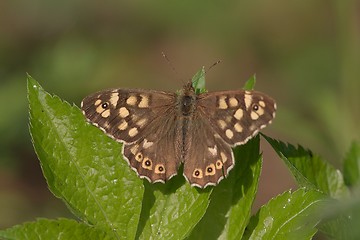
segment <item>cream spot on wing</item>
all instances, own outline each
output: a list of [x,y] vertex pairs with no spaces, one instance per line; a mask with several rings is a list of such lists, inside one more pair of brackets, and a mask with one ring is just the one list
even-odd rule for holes
[[216,144],[213,148],[209,147],[208,148],[209,151],[211,155],[216,156],[217,154],[217,147]]
[[220,98],[219,96],[218,104],[220,109],[227,109],[228,107],[228,106],[225,100],[226,100],[227,97],[225,96],[221,96]]
[[153,142],[150,142],[146,140],[148,139],[144,139],[143,144],[143,148],[146,149],[152,146],[153,144]]
[[221,129],[225,129],[226,125],[227,125],[225,121],[223,120],[218,120],[218,124]]
[[135,144],[137,145],[134,145],[134,146],[130,148],[130,152],[135,155],[138,151],[139,145]]
[[256,112],[259,116],[263,115],[264,113],[264,108],[260,107],[259,108]]
[[238,101],[235,97],[231,97],[229,100],[229,103],[230,107],[236,107],[238,105]]
[[139,104],[138,105],[139,108],[145,108],[149,107],[149,96],[145,95],[139,95],[141,96],[141,100]]
[[108,109],[103,112],[101,114],[102,117],[106,118],[110,116],[110,110]]
[[256,125],[252,124],[249,128],[250,131],[253,131],[257,128]]
[[221,136],[217,133],[215,133],[214,136],[216,138],[221,139]]
[[231,123],[233,119],[233,116],[226,116],[225,120],[227,123]]
[[139,119],[139,115],[133,114],[131,115],[131,119],[134,123],[135,122]]
[[197,168],[195,168],[195,170],[193,172],[192,176],[196,178],[203,178],[203,173],[201,169]]
[[240,108],[237,110],[236,111],[234,114],[234,116],[237,120],[241,120],[241,119],[243,116],[243,110]]
[[251,115],[251,119],[254,120],[258,119],[259,117],[259,116],[256,112],[252,111],[250,117]]
[[137,121],[136,125],[140,127],[144,127],[144,126],[147,121],[147,119],[145,118],[140,119],[139,121]]
[[104,129],[108,129],[109,127],[109,122],[107,120],[103,125]]
[[137,97],[134,95],[132,95],[128,97],[126,101],[127,104],[133,106],[137,103]]
[[249,94],[245,94],[244,98],[246,109],[248,109],[252,103],[252,96]]
[[221,169],[223,166],[223,162],[221,160],[217,160],[216,163],[216,167],[217,169]]
[[154,173],[155,172],[157,174],[164,174],[165,172],[165,166],[162,164],[157,164],[155,167]]
[[129,112],[127,108],[123,107],[122,106],[119,110],[119,113],[120,117],[124,118],[128,116],[129,116]]
[[115,108],[117,105],[119,98],[119,94],[117,93],[112,93],[110,98],[110,102],[113,107]]
[[225,133],[226,137],[230,139],[232,139],[234,134],[232,130],[228,129],[225,131]]
[[243,127],[240,125],[242,124],[236,123],[234,126],[235,131],[238,132],[242,132],[243,131]]
[[96,112],[100,114],[104,111],[104,108],[100,105],[96,108]]
[[121,123],[118,125],[118,129],[120,130],[124,130],[128,127],[128,123],[123,119]]
[[259,101],[259,105],[262,107],[265,107],[266,105],[264,101]]
[[143,154],[140,152],[135,155],[135,160],[139,162],[142,162],[143,158]]
[[220,155],[223,163],[225,163],[227,161],[227,157],[225,153],[223,152],[221,152]]
[[213,164],[211,164],[207,166],[205,171],[205,175],[207,176],[211,175],[209,176],[215,175],[216,171],[215,169],[215,165]]
[[102,101],[99,99],[98,98],[95,102],[95,104],[96,106],[100,104]]
[[142,167],[145,169],[152,170],[152,162],[149,158],[145,157],[142,163]]
[[128,133],[130,137],[133,137],[137,135],[138,134],[138,130],[135,126],[134,128],[131,128]]

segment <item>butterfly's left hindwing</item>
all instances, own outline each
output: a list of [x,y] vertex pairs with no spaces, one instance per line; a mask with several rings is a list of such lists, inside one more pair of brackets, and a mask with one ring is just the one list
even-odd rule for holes
[[180,155],[178,151],[180,145],[175,138],[178,134],[179,127],[174,112],[170,112],[166,115],[164,114],[159,116],[156,120],[149,124],[147,129],[143,133],[143,134],[139,140],[133,143],[124,145],[123,153],[130,165],[138,174],[141,178],[145,178],[151,182],[164,182],[168,180],[172,177],[177,174],[177,171],[181,162]]
[[141,178],[145,178],[152,182],[164,182],[176,174],[181,159],[174,157],[180,155],[176,153],[177,147],[175,138],[178,130],[174,108],[176,101],[176,94],[157,91],[130,89],[111,89],[93,94],[85,98],[82,102],[82,110],[88,121],[98,127],[111,137],[116,140],[124,143],[122,152],[131,167]]

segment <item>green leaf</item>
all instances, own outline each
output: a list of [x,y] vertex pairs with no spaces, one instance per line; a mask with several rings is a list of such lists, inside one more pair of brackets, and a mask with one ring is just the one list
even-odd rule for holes
[[51,191],[65,202],[75,215],[89,224],[102,227],[115,232],[119,239],[134,239],[141,210],[141,205],[144,191],[142,182],[128,166],[121,156],[121,145],[107,137],[98,129],[86,123],[78,107],[72,106],[56,97],[45,92],[37,82],[29,76],[28,81],[28,96],[30,107],[30,130],[34,147],[38,156],[43,172]]
[[344,180],[346,184],[346,185],[351,186],[357,185],[359,184],[360,172],[360,145],[358,142],[354,141],[351,146],[345,158],[344,163],[343,169],[344,175]]
[[139,239],[184,239],[191,231],[204,215],[209,203],[209,196],[213,188],[209,187],[203,190],[195,187],[191,187],[185,180],[181,173],[165,184],[158,183],[156,184],[151,184],[144,181],[146,187],[144,196],[143,207],[140,220],[138,233]]
[[290,144],[286,144],[280,141],[275,140],[265,135],[262,136],[268,141],[290,170],[295,178],[295,179],[300,186],[310,189],[315,189],[324,193],[334,198],[338,199],[345,196],[349,196],[349,189],[345,186],[342,174],[339,170],[335,169],[331,164],[325,161],[318,156],[314,155],[311,151],[307,150],[300,146],[297,148]]
[[248,79],[243,88],[245,90],[254,90],[256,82],[256,75],[254,74],[253,76]]
[[351,198],[343,199],[340,201],[334,201],[325,209],[324,209],[322,218],[323,218],[322,224],[320,230],[324,233],[331,239],[336,239],[340,240],[342,239],[346,240],[351,239],[360,239],[360,194],[359,189],[356,189],[353,196]]
[[241,239],[246,226],[249,220],[251,212],[251,208],[257,191],[258,184],[262,163],[262,158],[259,152],[259,136],[257,136],[244,145],[234,148],[234,154],[236,161],[235,167],[230,171],[228,178],[224,179],[214,190],[211,196],[211,201],[207,211],[203,218],[190,235],[189,239]]
[[6,240],[14,240],[12,239],[20,240],[24,239],[29,240],[44,240],[55,239],[59,240],[80,239],[101,239],[108,240],[116,238],[114,232],[106,232],[93,226],[90,226],[84,223],[80,223],[74,220],[66,219],[49,220],[47,219],[39,219],[34,222],[30,222],[15,226],[6,230],[0,231],[0,238]]
[[324,198],[323,194],[315,190],[306,191],[305,189],[300,189],[292,193],[289,191],[284,193],[269,201],[266,205],[262,206],[256,215],[252,217],[248,226],[244,239],[286,239],[298,240],[311,239],[316,232],[315,227],[320,220],[320,216],[318,212],[320,208],[324,208],[328,203]]
[[195,90],[196,95],[197,94],[200,94],[206,92],[205,85],[205,69],[203,66],[201,70],[200,70],[193,76],[192,81],[192,85]]

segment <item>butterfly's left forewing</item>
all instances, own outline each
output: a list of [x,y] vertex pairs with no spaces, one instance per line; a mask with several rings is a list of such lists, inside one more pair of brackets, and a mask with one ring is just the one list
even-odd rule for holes
[[81,107],[84,114],[88,121],[103,130],[108,135],[118,141],[128,143],[137,141],[143,134],[142,133],[147,127],[153,121],[160,116],[173,107],[175,99],[175,94],[157,91],[133,89],[111,89],[109,90],[101,91],[88,96],[82,101]]
[[179,155],[176,151],[176,138],[179,127],[177,127],[178,122],[174,111],[176,100],[176,94],[157,91],[133,89],[111,89],[93,94],[85,98],[82,102],[82,110],[88,121],[101,129],[108,135],[114,139],[123,143],[123,148],[122,152],[131,167],[141,178],[145,178],[152,182],[164,182],[176,174],[180,163]]

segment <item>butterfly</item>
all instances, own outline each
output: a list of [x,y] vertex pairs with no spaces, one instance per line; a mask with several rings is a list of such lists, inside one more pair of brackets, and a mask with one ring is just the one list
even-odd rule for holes
[[151,90],[133,89],[109,89],[92,94],[83,99],[81,108],[88,122],[99,128],[109,136],[122,144],[122,154],[130,166],[141,178],[145,178],[150,182],[160,182],[164,183],[176,175],[181,164],[183,164],[183,174],[187,181],[193,186],[204,188],[211,185],[216,185],[229,174],[235,163],[232,147],[244,144],[272,121],[275,116],[276,104],[273,99],[262,93],[255,91],[235,90],[199,93],[195,91],[193,84],[190,82],[185,84],[181,90],[175,93]]

